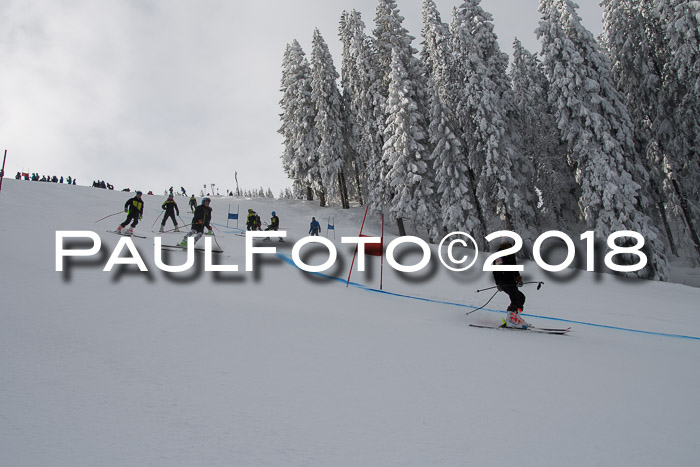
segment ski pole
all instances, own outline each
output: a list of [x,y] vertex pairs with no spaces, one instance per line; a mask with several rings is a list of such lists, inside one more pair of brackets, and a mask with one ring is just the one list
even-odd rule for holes
[[217,239],[216,241],[216,237],[217,236],[213,235],[214,241],[219,249],[219,250],[223,251],[223,250],[218,243]]
[[1,191],[2,181],[4,177],[4,171],[7,153],[7,148],[4,153],[3,163],[2,165],[2,169],[0,169],[0,189]]
[[[214,240],[214,241],[219,249],[223,251],[223,250],[218,243],[217,239],[216,241],[216,236],[213,232],[213,230],[209,230],[212,232],[211,236]],[[211,226],[213,227],[220,232],[222,232],[214,225]]]
[[152,228],[156,225],[155,224],[160,217],[163,213],[162,210],[160,214],[159,212],[159,214],[156,218],[151,228]]
[[95,221],[95,223],[99,222],[103,220],[118,214],[122,213],[124,211],[119,211],[113,214],[111,214]]
[[[528,281],[530,282],[526,282],[522,283],[522,285],[531,284],[538,284],[537,289],[539,291],[544,283],[545,282],[537,281]],[[493,289],[499,287],[497,286],[494,286],[483,289],[480,289],[476,291],[478,293],[484,291]]]
[[[483,308],[490,303],[490,302],[500,290],[496,290],[489,300],[483,305],[481,307],[477,308],[476,309],[469,312],[465,313],[465,315],[470,315],[470,314]],[[521,285],[530,284],[538,284],[537,286],[537,290],[540,290],[544,282],[538,281],[528,281],[530,282],[525,282]],[[488,290],[500,287],[498,286],[495,286],[487,288],[483,289],[480,289],[476,291],[478,293],[487,290]]]
[[[500,290],[497,290],[485,304],[480,307],[473,310],[469,312],[465,313],[465,315],[469,315],[483,308],[489,304],[490,302]],[[482,290],[486,290],[488,289],[484,289]]]

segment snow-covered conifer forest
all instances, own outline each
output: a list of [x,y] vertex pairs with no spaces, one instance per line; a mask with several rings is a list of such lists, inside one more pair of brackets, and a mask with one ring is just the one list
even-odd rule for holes
[[667,279],[669,258],[678,257],[700,264],[700,2],[677,0],[602,0],[604,31],[598,39],[583,25],[572,0],[540,0],[539,52],[527,51],[516,38],[512,58],[499,48],[491,14],[482,8],[479,0],[467,0],[455,7],[448,22],[442,19],[433,0],[424,0],[420,45],[404,26],[396,0],[378,0],[373,26],[367,26],[358,11],[344,11],[338,24],[342,51],[339,74],[320,31],[313,31],[313,47],[308,57],[295,39],[287,45],[282,65],[281,133],[284,141],[283,167],[294,183],[294,191],[321,203],[366,204],[403,225],[417,226],[433,240],[450,231],[467,231],[480,237],[497,230],[513,230],[524,238],[526,257],[538,235],[554,228],[575,237],[590,230],[600,242],[616,231],[632,230],[644,235],[651,261],[638,275],[655,279]]

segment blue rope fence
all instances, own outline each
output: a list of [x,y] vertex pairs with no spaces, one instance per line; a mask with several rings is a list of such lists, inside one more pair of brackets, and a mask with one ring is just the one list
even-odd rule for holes
[[[557,322],[582,325],[612,330],[656,336],[700,341],[700,337],[635,329],[571,320],[528,314],[523,314],[523,316],[548,320]],[[369,292],[429,303],[472,309],[479,308],[476,306],[460,303],[441,300],[419,297],[376,289],[354,282],[350,282],[349,285]],[[331,276],[321,273],[310,273],[322,278],[336,281],[342,283],[346,283],[345,279]],[[277,253],[278,257],[288,264],[298,269],[297,265],[293,262],[292,258],[284,254]],[[482,310],[495,313],[505,313],[505,311],[486,308],[482,308]]]

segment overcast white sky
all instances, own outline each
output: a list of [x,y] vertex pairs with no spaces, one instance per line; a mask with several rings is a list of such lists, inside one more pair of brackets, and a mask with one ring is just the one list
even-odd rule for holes
[[[161,193],[171,185],[199,193],[203,184],[215,183],[222,193],[235,187],[234,174],[237,170],[241,188],[271,187],[276,197],[281,188],[292,185],[282,171],[280,160],[279,112],[281,65],[285,45],[296,38],[310,57],[312,32],[317,26],[331,49],[339,74],[341,46],[337,36],[339,18],[343,10],[359,10],[371,35],[377,0],[275,0],[259,1],[199,0],[0,0],[0,150],[8,149],[6,177],[21,171],[77,177],[79,185],[103,178],[119,189],[126,187]],[[531,52],[541,50],[533,31],[539,22],[538,0],[482,0],[482,7],[492,13],[502,49],[509,53],[516,35]],[[417,49],[421,41],[421,0],[398,0],[398,6]],[[596,36],[601,32],[601,10],[597,0],[581,0],[579,13],[584,23]],[[457,0],[435,0],[444,21],[449,22]]]

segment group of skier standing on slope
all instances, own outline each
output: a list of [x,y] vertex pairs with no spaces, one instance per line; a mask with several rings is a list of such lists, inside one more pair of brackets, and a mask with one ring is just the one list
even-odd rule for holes
[[[521,316],[525,301],[525,296],[519,289],[523,284],[521,275],[516,271],[494,271],[493,275],[498,291],[504,291],[509,297],[511,302],[507,309],[507,314],[503,326],[522,328],[532,327]],[[208,196],[203,198],[201,204],[197,205],[196,197],[192,194],[189,204],[194,214],[190,230],[185,236],[179,245],[186,248],[188,237],[195,236],[195,244],[204,234],[204,228],[207,227],[207,234],[213,234],[211,225],[212,209],[210,205],[211,200]],[[135,196],[127,201],[124,206],[127,217],[125,221],[118,226],[117,232],[122,233],[124,228],[131,222],[131,226],[125,233],[130,236],[138,223],[142,218],[144,204],[141,191],[137,191]],[[159,232],[163,232],[167,219],[172,219],[175,226],[175,231],[180,231],[175,215],[179,215],[179,209],[171,193],[162,205],[162,209],[165,211]],[[260,217],[253,209],[249,209],[246,221],[246,228],[250,231],[262,230]],[[493,264],[511,266],[516,264],[515,254],[511,254],[497,259]],[[265,231],[279,231],[279,218],[273,210],[271,211],[271,220]],[[313,216],[310,225],[309,234],[313,236],[319,235],[321,228],[317,220]],[[507,241],[500,244],[499,251],[503,251],[514,246]],[[269,236],[263,240],[270,240]],[[283,242],[282,237],[277,240]]]
[[[259,216],[253,209],[249,209],[247,217],[246,226],[247,230],[252,231],[262,231],[262,226],[261,221]],[[277,216],[275,211],[272,211],[270,224],[268,226],[264,231],[275,231],[279,230],[279,219]],[[318,236],[321,230],[320,224],[313,216],[310,225],[309,234],[313,236]],[[283,241],[280,237],[279,241]]]
[[[262,223],[259,215],[252,209],[248,209],[248,212],[246,220],[246,229],[249,231],[262,231]],[[267,227],[264,231],[279,231],[279,224],[280,220],[275,211],[271,211],[271,220]],[[265,241],[270,241],[270,237],[267,237],[262,240]],[[277,239],[280,243],[284,241],[281,237]]]
[[[212,234],[211,220],[212,216],[211,200],[208,196],[203,198],[201,204],[197,204],[196,196],[192,195],[189,200],[189,205],[194,215],[190,230],[180,243],[181,247],[187,245],[187,237],[195,236],[195,244],[204,234],[204,228],[207,227],[207,234]],[[143,216],[144,203],[141,191],[136,191],[135,196],[127,201],[124,206],[128,218],[117,227],[117,232],[129,235],[133,234],[134,229]],[[172,193],[170,193],[167,199],[161,206],[164,211],[159,232],[164,232],[165,224],[170,218],[175,226],[175,231],[180,232],[176,216],[179,217],[180,213],[179,209]],[[249,209],[246,224],[247,230],[262,230],[262,224],[259,216],[253,209]],[[275,211],[271,211],[271,221],[264,231],[279,231],[280,220]],[[321,230],[320,225],[316,219],[312,217],[309,233],[311,235],[318,235]],[[130,222],[131,226],[127,230],[123,230]],[[283,242],[282,237],[277,240]],[[269,240],[269,237],[264,239]]]
[[[207,197],[203,198],[201,204],[197,205],[196,199],[193,194],[189,203],[193,213],[194,214],[190,230],[179,244],[186,247],[188,237],[195,236],[195,244],[204,234],[204,227],[208,229],[208,234],[212,234],[211,219],[212,210],[210,206],[211,199]],[[127,215],[127,219],[118,226],[117,232],[129,235],[133,234],[134,229],[143,216],[144,204],[141,191],[137,191],[134,197],[126,201],[124,208]],[[175,227],[175,231],[179,232],[179,226],[175,216],[180,214],[179,209],[172,193],[171,193],[161,207],[165,211],[164,213],[159,232],[163,232],[166,223],[168,219],[172,220]],[[130,222],[131,225],[125,232],[124,229]]]

